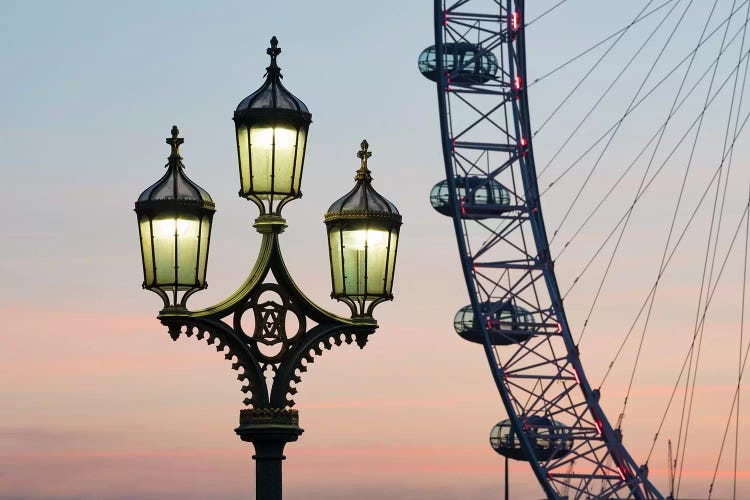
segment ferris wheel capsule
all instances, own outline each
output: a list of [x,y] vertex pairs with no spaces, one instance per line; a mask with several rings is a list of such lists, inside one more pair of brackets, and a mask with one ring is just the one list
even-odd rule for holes
[[[507,188],[494,179],[476,176],[467,176],[465,177],[455,177],[454,181],[458,198],[460,202],[460,214],[463,219],[485,219],[508,210],[510,206],[510,194]],[[453,211],[449,197],[449,185],[448,180],[442,180],[433,187],[430,193],[430,201],[433,208],[438,212],[447,216],[453,216]]]
[[[450,74],[450,83],[462,85],[481,84],[494,79],[498,71],[498,61],[496,56],[492,53],[478,45],[464,42],[443,44],[443,69]],[[430,80],[437,82],[440,78],[437,72],[437,51],[433,44],[421,52],[418,59],[418,66],[421,73]]]
[[[542,461],[561,458],[567,455],[573,449],[573,440],[569,434],[567,426],[550,418],[536,415],[520,418],[534,451],[536,459]],[[524,461],[528,459],[522,448],[519,437],[513,428],[510,420],[504,420],[495,424],[490,433],[490,444],[496,453],[511,459]]]
[[485,321],[492,345],[507,345],[524,342],[536,334],[536,328],[533,315],[525,308],[507,302],[503,303],[494,303],[487,302],[480,304],[481,317],[475,317],[471,304],[459,309],[454,318],[454,327],[459,336],[468,341],[481,344],[485,341],[481,323]]

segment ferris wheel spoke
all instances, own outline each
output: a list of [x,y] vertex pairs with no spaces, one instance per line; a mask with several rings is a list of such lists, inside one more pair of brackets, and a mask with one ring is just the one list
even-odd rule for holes
[[[699,210],[705,201],[710,189],[717,180],[720,169],[717,168],[707,185],[680,234],[658,274],[646,298],[643,302],[636,318],[632,323],[615,356],[610,366],[616,361],[629,337],[634,329],[640,315],[644,310],[650,298],[655,291],[658,281],[664,273],[682,242],[684,237],[694,221]],[[743,123],[734,138],[728,152],[723,156],[722,161],[730,154],[739,135],[750,117],[750,113],[748,113],[743,121]],[[610,370],[608,370],[604,378],[600,384],[602,386]]]
[[558,65],[556,67],[531,81],[527,87],[531,87],[551,76],[588,54],[629,29],[636,24],[648,18],[668,5],[677,0],[667,0],[655,7],[650,11],[643,13],[644,9],[641,12],[633,21],[596,43],[590,46],[573,57]]
[[[632,203],[610,231],[607,236],[591,258],[587,262],[583,269],[577,276],[579,278],[589,269],[594,260],[598,257],[605,246],[627,220],[635,207],[644,196],[659,175],[663,172],[664,168],[668,165],[670,160],[688,137],[691,131],[699,125],[701,117],[716,99],[718,92],[713,95],[699,115],[693,121],[686,131],[682,134],[681,138],[639,192]],[[720,87],[719,92],[727,84],[731,77],[739,68],[742,62],[747,60],[750,51],[746,51],[743,55],[740,62],[735,67],[732,72],[725,78]],[[584,225],[588,223],[591,217],[587,217],[586,221],[578,228],[571,239],[566,244],[562,251],[558,253],[558,258],[567,249],[569,244],[575,237],[581,233]],[[731,150],[742,129],[740,128],[734,135]],[[719,166],[725,161],[727,154],[723,154]],[[565,295],[569,293],[576,283],[575,281],[566,292]],[[712,183],[716,178],[716,173],[710,182]],[[743,127],[747,120],[747,116],[743,123]],[[721,170],[717,169],[717,174]],[[703,196],[705,197],[706,191]],[[597,208],[602,204],[600,203]]]
[[[679,0],[662,18],[657,25],[647,37],[645,42],[641,44],[622,69],[618,72],[616,76],[610,83],[591,107],[584,117],[572,131],[559,151],[561,152],[565,146],[580,129],[584,122],[598,107],[607,95],[611,92],[615,85],[622,77],[638,56],[646,47],[656,33],[672,14],[681,1]],[[565,97],[542,123],[534,133],[538,134],[567,103],[595,71],[627,33],[625,29],[598,59],[592,67],[585,73],[568,93]],[[549,161],[542,170],[542,173],[557,157],[558,152]],[[645,10],[654,1],[651,0],[643,10]],[[691,0],[685,11],[693,4]],[[644,79],[641,86],[645,84],[646,79]]]
[[[608,138],[615,129],[629,116],[649,99],[660,88],[667,83],[672,76],[684,65],[690,63],[698,52],[715,36],[721,33],[721,29],[729,23],[742,6],[750,4],[749,0],[745,0],[741,6],[735,9],[707,34],[700,39],[694,48],[672,67],[624,113],[611,125],[568,166],[554,179],[542,193],[543,196],[551,187],[555,185],[576,166],[603,141]],[[675,109],[675,113],[684,104],[693,92],[713,68],[714,63],[712,60],[701,75]],[[726,47],[719,56],[732,45],[737,36],[744,32],[746,23],[734,33]],[[553,162],[549,161],[539,174],[541,178],[551,163]],[[661,131],[661,127],[654,135],[654,140]],[[674,112],[663,125],[665,128]],[[552,156],[557,157],[559,150]],[[644,148],[650,145],[649,141]]]

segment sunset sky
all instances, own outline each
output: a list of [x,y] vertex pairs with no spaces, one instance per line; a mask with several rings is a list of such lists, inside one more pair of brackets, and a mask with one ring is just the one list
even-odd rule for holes
[[[251,269],[260,241],[250,224],[257,215],[254,205],[237,197],[238,181],[232,113],[238,102],[261,85],[268,59],[265,50],[272,35],[278,36],[284,85],[307,104],[312,116],[301,198],[284,209],[289,227],[281,237],[287,265],[303,290],[318,304],[343,315],[347,308],[331,300],[323,212],[352,186],[360,140],[369,140],[374,188],[396,204],[404,218],[394,288],[395,301],[375,309],[380,328],[364,351],[349,345],[325,353],[306,373],[296,399],[304,435],[286,448],[285,498],[433,499],[498,498],[502,490],[502,460],[488,445],[489,429],[506,416],[480,346],[461,341],[451,328],[454,312],[467,303],[451,222],[429,207],[428,191],[443,175],[435,87],[416,71],[417,54],[433,42],[431,1],[367,1],[267,1],[1,2],[0,33],[0,196],[9,207],[2,225],[0,308],[0,499],[154,499],[251,498],[255,487],[251,445],[234,435],[243,394],[228,361],[195,337],[173,342],[155,317],[161,305],[159,297],[141,289],[142,273],[133,203],[141,191],[160,177],[170,149],[164,142],[173,124],[180,128],[186,173],[211,194],[216,204],[208,273],[209,288],[190,299],[192,309],[213,304],[235,290]],[[703,427],[723,430],[736,377],[736,339],[714,343],[705,358],[731,367],[726,377],[703,379],[695,411],[699,414],[686,491],[703,496],[715,463],[716,437],[700,439]],[[648,377],[639,379],[625,437],[640,435],[634,447],[637,461],[648,447],[684,349],[669,349],[650,346]],[[622,286],[600,313],[610,322],[622,311],[617,304],[636,304],[650,285],[645,278],[642,285]],[[539,498],[543,494],[525,464],[513,463],[511,473],[513,498]],[[597,353],[614,342],[601,327],[584,352],[584,362],[600,377],[611,357]],[[585,13],[589,1],[571,2],[560,21],[585,24],[598,13]],[[659,487],[665,485],[666,444],[661,441],[650,469]],[[718,326],[737,335],[739,316],[735,304],[724,308]],[[607,388],[615,421],[627,381],[616,380]],[[554,47],[557,35],[540,28],[528,33],[539,47]],[[740,488],[750,496],[748,456],[741,459]],[[588,304],[570,297],[571,317],[579,324]],[[638,269],[641,247],[636,244],[623,265]],[[676,281],[670,291],[692,297],[692,284]],[[637,239],[649,240],[652,227],[633,228]],[[666,319],[653,327],[666,335],[675,330]],[[727,478],[732,465],[724,460],[720,474]],[[560,279],[570,283],[577,263]],[[554,214],[554,197],[544,207]],[[597,225],[590,244],[604,229]],[[737,224],[738,210],[726,225]]]

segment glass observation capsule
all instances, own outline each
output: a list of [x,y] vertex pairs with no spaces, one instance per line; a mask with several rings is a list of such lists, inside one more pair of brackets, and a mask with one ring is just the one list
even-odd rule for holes
[[367,166],[367,160],[372,154],[368,149],[368,141],[363,141],[357,155],[361,161],[361,166],[355,177],[356,185],[351,191],[331,205],[324,218],[328,234],[332,284],[332,297],[348,303],[354,316],[370,316],[375,305],[385,300],[393,300],[392,290],[399,234],[402,218],[395,206],[373,189],[371,173]]
[[[461,42],[459,43],[443,43],[443,66],[445,71],[449,73],[448,77],[450,84],[468,85],[486,83],[494,78],[498,71],[498,61],[496,56],[491,52],[471,43]],[[434,45],[423,50],[419,56],[418,65],[420,72],[428,79],[437,82],[440,78],[437,72],[437,52]]]
[[184,141],[179,135],[178,127],[172,127],[171,136],[165,141],[172,146],[166,174],[141,194],[135,204],[135,211],[138,218],[144,277],[143,287],[159,294],[165,301],[165,306],[169,304],[169,293],[172,293],[172,305],[177,305],[177,293],[181,291],[191,292],[206,288],[206,273],[212,218],[215,211],[214,203],[208,193],[188,178],[185,174],[179,147]]
[[510,303],[485,303],[480,304],[482,318],[475,318],[471,305],[467,305],[459,310],[454,317],[454,327],[459,336],[470,342],[483,343],[484,338],[481,326],[477,321],[485,321],[489,329],[490,340],[493,345],[507,345],[526,341],[535,334],[536,328],[533,315],[523,307],[514,305]]
[[[573,446],[573,441],[566,426],[548,417],[536,416],[521,417],[521,422],[525,429],[537,460],[546,461],[555,458],[561,458],[570,453]],[[500,455],[516,460],[529,460],[522,449],[519,437],[514,431],[510,420],[505,420],[496,424],[490,432],[490,443],[493,449]]]
[[240,196],[255,201],[263,212],[277,213],[286,202],[301,196],[301,180],[304,162],[308,129],[312,117],[305,104],[286,89],[281,82],[282,74],[275,60],[281,51],[274,36],[267,51],[271,59],[264,83],[259,89],[241,101],[234,112],[240,176]]
[[[458,177],[454,179],[457,195],[459,199],[461,217],[467,219],[483,219],[504,211],[508,210],[510,206],[510,193],[505,187],[493,178],[489,178],[474,176]],[[452,216],[453,212],[449,198],[449,181],[445,179],[435,184],[430,193],[430,201],[433,208],[443,215]]]

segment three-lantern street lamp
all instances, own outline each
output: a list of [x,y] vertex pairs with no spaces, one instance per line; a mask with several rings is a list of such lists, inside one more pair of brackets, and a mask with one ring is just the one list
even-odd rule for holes
[[358,154],[360,166],[356,173],[354,189],[332,204],[323,219],[327,228],[333,298],[348,304],[352,317],[342,318],[315,305],[302,293],[289,274],[281,254],[279,236],[287,226],[280,211],[289,202],[301,196],[301,181],[311,115],[304,103],[289,92],[281,83],[281,73],[276,60],[281,51],[274,36],[267,52],[271,58],[262,87],[239,103],[234,115],[240,176],[240,196],[252,201],[261,212],[253,225],[262,236],[259,255],[247,279],[235,293],[212,307],[194,311],[187,309],[188,297],[206,287],[206,273],[214,205],[207,192],[186,176],[179,147],[184,142],[175,126],[166,142],[172,147],[165,175],[142,193],[135,205],[139,228],[144,276],[143,287],[158,294],[165,304],[158,316],[175,341],[182,334],[205,340],[231,360],[246,395],[236,434],[255,445],[257,500],[280,499],[282,494],[281,467],[284,446],[302,434],[293,399],[306,368],[325,348],[355,342],[362,348],[378,326],[372,315],[375,305],[391,298],[401,216],[394,205],[375,191],[367,161],[372,154],[366,141],[362,141]]

